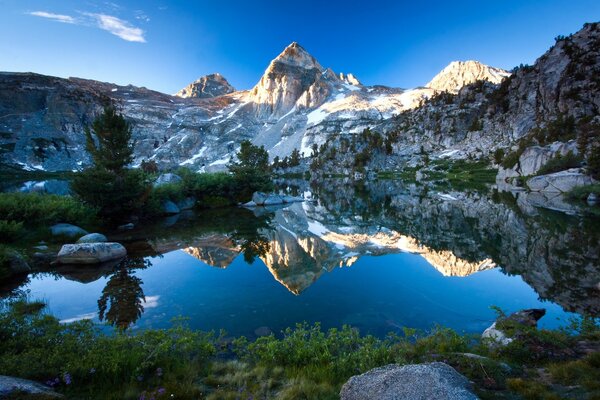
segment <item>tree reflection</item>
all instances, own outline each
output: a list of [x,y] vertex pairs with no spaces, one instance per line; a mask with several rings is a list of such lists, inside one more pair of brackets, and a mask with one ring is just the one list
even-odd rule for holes
[[132,275],[133,270],[146,268],[151,265],[150,261],[143,258],[127,258],[119,265],[109,279],[98,302],[99,312],[99,320],[108,322],[111,325],[124,330],[140,318],[144,310],[143,303],[146,301],[142,287],[143,281],[138,277]]

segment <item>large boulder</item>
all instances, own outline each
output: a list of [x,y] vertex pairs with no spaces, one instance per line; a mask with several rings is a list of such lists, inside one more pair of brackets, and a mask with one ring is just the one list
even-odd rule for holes
[[407,365],[404,366],[393,364],[371,370],[361,375],[351,377],[343,386],[340,393],[341,400],[426,400],[432,399],[473,400],[478,398],[470,390],[470,384],[468,380],[447,364],[439,362]]
[[88,234],[88,232],[81,228],[77,226],[71,224],[65,223],[54,224],[50,229],[53,236],[63,236],[71,238],[80,237],[84,235]]
[[161,174],[155,181],[152,186],[155,188],[165,185],[172,184],[176,184],[182,182],[182,178],[179,176],[175,174],[171,173],[164,173],[166,174]]
[[[40,399],[53,398],[64,398],[61,394],[55,392],[48,386],[29,380],[7,376],[0,375],[0,398],[11,396],[17,396],[9,398],[21,398],[19,396],[24,396],[26,399],[25,395],[39,396]],[[30,397],[34,399],[39,397]]]
[[57,262],[64,264],[97,264],[125,257],[127,253],[125,248],[119,243],[112,243],[91,243],[69,244],[63,245],[57,256]]
[[527,181],[527,185],[531,191],[564,193],[569,191],[578,186],[584,186],[594,184],[594,179],[589,176],[584,174],[577,168],[570,169],[550,174],[537,176],[532,178]]
[[77,243],[98,243],[107,242],[108,240],[106,236],[102,234],[98,233],[91,233],[80,237],[77,241]]

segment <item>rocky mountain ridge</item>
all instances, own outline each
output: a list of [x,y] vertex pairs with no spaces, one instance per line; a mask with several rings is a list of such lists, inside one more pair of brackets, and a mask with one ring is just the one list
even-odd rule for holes
[[[424,154],[435,157],[492,159],[492,153],[502,150],[506,158],[517,159],[515,164],[502,160],[501,177],[524,175],[520,165],[535,164],[541,166],[544,162],[519,159],[531,145],[544,149],[552,143],[577,139],[584,123],[597,126],[600,100],[598,87],[600,30],[597,24],[588,24],[578,33],[561,39],[533,65],[516,68],[513,74],[472,61],[451,63],[426,86],[408,90],[378,86],[365,86],[351,74],[337,74],[322,65],[295,41],[271,62],[253,89],[216,95],[231,90],[224,78],[201,79],[173,97],[146,89],[72,78],[62,79],[33,74],[1,73],[0,78],[0,151],[4,162],[30,169],[61,170],[81,169],[88,163],[83,130],[108,101],[115,103],[132,123],[136,150],[135,166],[143,160],[155,160],[162,170],[184,166],[200,171],[224,170],[242,140],[247,139],[266,148],[271,157],[283,158],[297,148],[305,158],[329,140],[334,148],[342,138],[354,140],[367,128],[380,133],[387,149],[367,149],[375,156],[361,167],[368,169],[399,169],[420,164]],[[576,128],[565,134],[553,134],[562,117],[575,119]],[[357,152],[346,151],[347,163],[353,169],[358,151],[366,151],[359,144]],[[585,151],[589,151],[597,135],[593,134]],[[549,159],[556,152],[543,150]]]
[[229,83],[223,76],[218,73],[214,73],[202,77],[185,87],[175,94],[175,96],[186,98],[207,98],[216,97],[235,92],[235,88],[229,84]]
[[438,93],[437,89],[421,88],[410,90],[395,89],[382,86],[363,86],[354,75],[334,72],[321,66],[318,61],[297,43],[293,43],[272,61],[255,87],[248,91],[233,92],[226,79],[217,74],[201,78],[173,96],[131,86],[123,86],[75,78],[63,79],[34,74],[4,73],[0,76],[0,139],[4,162],[29,169],[60,170],[82,169],[89,161],[84,149],[85,141],[83,131],[105,104],[114,102],[132,123],[136,149],[135,165],[152,158],[164,169],[186,166],[199,170],[222,170],[241,141],[247,138],[268,149],[271,157],[288,155],[296,147],[309,156],[312,144],[322,142],[333,132],[355,132],[390,118],[406,110],[420,106],[424,100]]

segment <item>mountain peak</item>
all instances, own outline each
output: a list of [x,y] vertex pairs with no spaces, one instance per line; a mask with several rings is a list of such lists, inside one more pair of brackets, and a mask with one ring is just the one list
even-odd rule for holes
[[270,67],[275,63],[291,65],[292,66],[296,66],[308,69],[315,68],[321,70],[323,69],[316,59],[304,49],[301,45],[294,41],[289,45],[271,62]]
[[474,82],[484,80],[496,84],[500,83],[504,78],[508,77],[511,73],[502,69],[489,66],[474,60],[469,60],[465,61],[453,61],[432,79],[425,87],[448,92],[457,93],[463,87]]
[[215,97],[234,92],[235,88],[229,84],[229,83],[220,73],[214,73],[201,77],[175,94],[176,96],[184,98],[208,98]]

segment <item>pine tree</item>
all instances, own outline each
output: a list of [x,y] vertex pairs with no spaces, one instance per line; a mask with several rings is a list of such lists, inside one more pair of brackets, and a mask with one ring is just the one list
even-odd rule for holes
[[80,173],[73,179],[72,186],[73,191],[85,202],[96,208],[101,216],[111,220],[127,219],[142,209],[150,189],[143,171],[128,169],[127,166],[132,162],[134,149],[131,139],[131,126],[122,115],[118,114],[113,107],[106,107],[103,113],[93,121],[91,128],[85,128],[86,140],[86,147],[93,161],[93,166]]
[[133,161],[133,155],[134,149],[131,139],[132,130],[130,125],[123,116],[117,113],[114,107],[109,106],[105,108],[103,113],[99,117],[95,119],[92,125],[92,129],[85,127],[86,143],[86,148],[93,160],[95,166],[115,173],[119,173]]
[[291,154],[290,157],[289,166],[292,167],[298,166],[300,163],[300,153],[298,149],[294,149]]
[[271,189],[272,185],[270,177],[270,172],[268,154],[263,145],[259,147],[254,145],[250,141],[246,140],[241,143],[240,151],[236,154],[237,161],[232,161],[228,166],[229,171],[233,174],[236,181],[236,186],[239,193],[239,197],[242,201],[248,198],[256,191],[267,191]]

